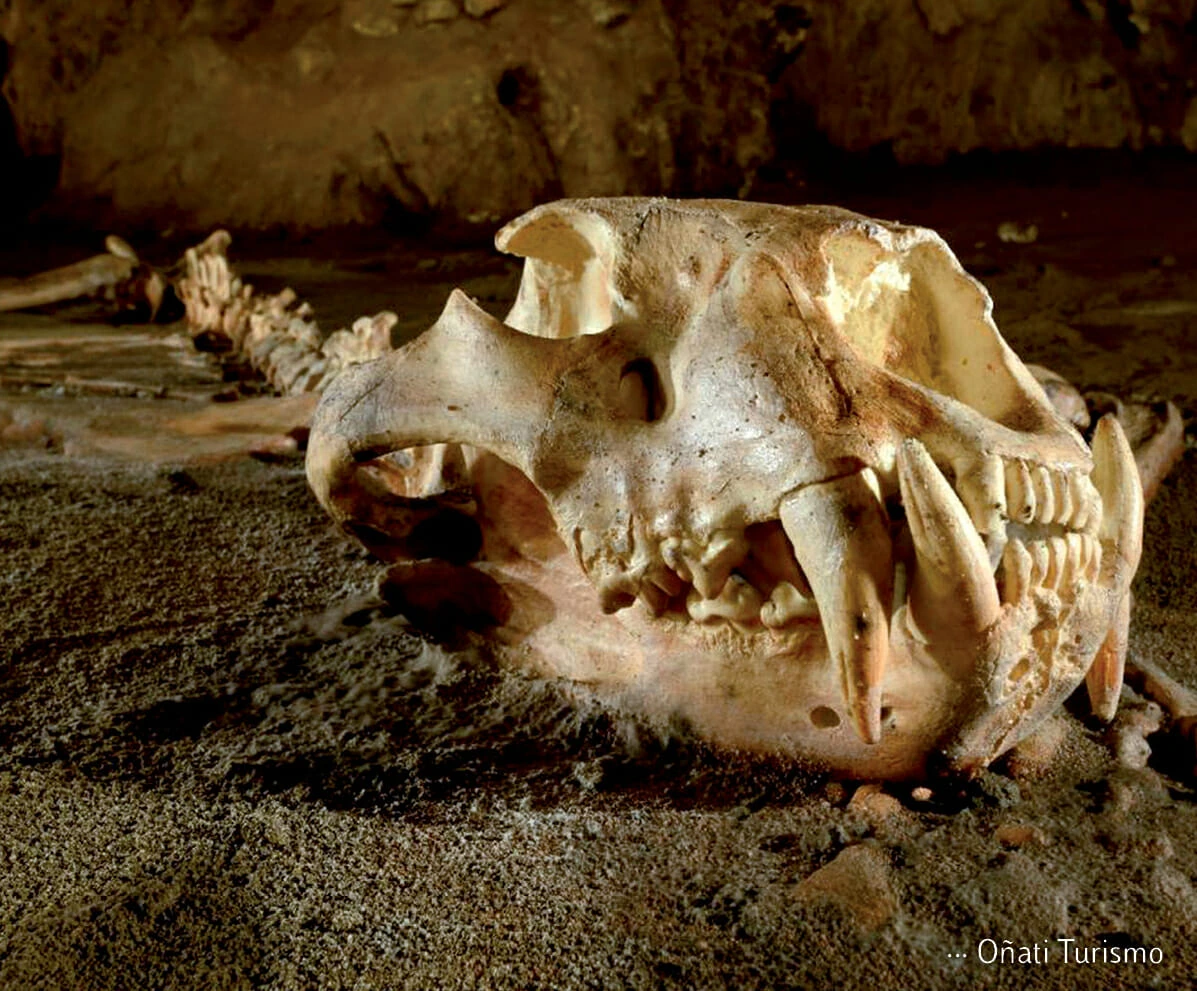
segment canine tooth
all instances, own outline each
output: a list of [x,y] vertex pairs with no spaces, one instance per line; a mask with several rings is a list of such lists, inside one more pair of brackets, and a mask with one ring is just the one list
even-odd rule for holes
[[1098,535],[1103,545],[1104,571],[1108,573],[1111,581],[1128,585],[1141,557],[1144,502],[1141,483],[1134,457],[1121,426],[1115,417],[1108,413],[1099,420],[1092,442],[1094,463],[1093,482],[1101,498],[1103,510]]
[[900,447],[897,461],[899,484],[917,557],[908,600],[909,617],[928,643],[957,643],[974,638],[996,621],[1000,612],[1000,603],[987,552],[960,499],[921,443],[909,439]]
[[793,547],[797,562],[810,583],[818,609],[830,657],[839,670],[844,698],[859,736],[869,744],[881,740],[881,687],[889,652],[888,614],[892,596],[893,552],[887,513],[879,496],[879,482],[871,469],[866,468],[855,474],[806,486],[785,497],[780,507],[780,521]]
[[1035,518],[1035,503],[1031,477],[1028,465],[1023,460],[1013,460],[1005,464],[1005,485],[1007,508],[1009,519],[1028,524]]
[[1034,468],[1032,474],[1036,505],[1035,510],[1035,517],[1038,521],[1047,523],[1053,521],[1055,510],[1055,499],[1052,473],[1047,467],[1040,465]]
[[1007,506],[1003,464],[1001,458],[995,455],[987,455],[971,467],[957,466],[957,488],[975,526],[982,537],[989,552],[991,568],[996,565],[1001,556],[1006,537]]
[[1045,580],[1045,586],[1053,590],[1059,588],[1064,574],[1067,569],[1068,551],[1067,541],[1063,537],[1055,536],[1047,540],[1048,562]]
[[1003,556],[1003,603],[1016,604],[1027,595],[1031,586],[1032,559],[1022,539],[1012,539],[1007,543]]
[[713,598],[704,597],[696,590],[692,591],[687,600],[687,611],[693,620],[704,623],[722,619],[740,623],[750,623],[760,618],[763,600],[758,590],[738,576],[731,576],[718,596]]
[[804,595],[790,583],[784,581],[777,584],[767,602],[762,606],[760,616],[762,623],[767,627],[774,629],[785,627],[795,619],[818,617],[818,609],[814,600]]
[[1105,722],[1112,720],[1117,708],[1124,674],[1130,612],[1130,594],[1127,590],[1119,601],[1110,630],[1098,651],[1086,676],[1086,685],[1092,712]]

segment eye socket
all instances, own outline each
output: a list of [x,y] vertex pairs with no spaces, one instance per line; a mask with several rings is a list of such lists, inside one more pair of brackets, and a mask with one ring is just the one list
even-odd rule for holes
[[657,422],[665,413],[665,395],[658,372],[650,359],[640,358],[628,362],[622,369],[618,392],[620,410],[627,416],[647,422]]

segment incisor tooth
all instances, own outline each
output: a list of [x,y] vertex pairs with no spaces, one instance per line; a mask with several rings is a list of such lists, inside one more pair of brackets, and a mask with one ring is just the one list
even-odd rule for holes
[[1084,536],[1078,533],[1068,533],[1065,538],[1067,546],[1067,563],[1062,581],[1070,585],[1085,580],[1084,566],[1085,560]]
[[1039,465],[1034,468],[1032,473],[1035,496],[1035,517],[1038,521],[1046,523],[1053,521],[1055,509],[1055,496],[1052,472],[1045,466]]
[[1027,595],[1031,586],[1032,559],[1022,539],[1012,539],[1007,543],[1003,556],[1003,586],[1002,601],[1008,604],[1016,604]]
[[1007,510],[1010,519],[1022,523],[1030,523],[1035,517],[1035,504],[1032,481],[1028,465],[1023,460],[1013,460],[1005,463],[1005,483]]
[[1045,587],[1055,590],[1060,587],[1062,579],[1067,567],[1068,545],[1064,537],[1056,536],[1051,538],[1047,541],[1048,557],[1048,564],[1045,579]]
[[899,484],[916,556],[914,572],[909,581],[908,616],[927,644],[968,644],[995,622],[1000,613],[1000,604],[988,554],[961,501],[921,443],[909,439],[900,447],[897,460]]
[[1053,473],[1055,511],[1052,521],[1067,525],[1073,517],[1074,511],[1071,476],[1072,472],[1064,471],[1057,471]]
[[991,566],[996,566],[1005,544],[1007,507],[1005,481],[1005,472],[1001,458],[995,455],[988,455],[970,467],[957,464],[957,489],[974,525],[982,537],[988,550]]
[[790,582],[780,582],[773,590],[769,600],[762,606],[760,615],[762,623],[767,627],[775,629],[784,627],[794,620],[801,618],[816,618],[819,611],[814,600],[802,594]]
[[1072,475],[1073,518],[1069,522],[1072,528],[1085,533],[1095,533],[1100,523],[1102,512],[1101,498],[1089,476],[1077,472]]
[[867,743],[879,742],[881,734],[881,687],[889,651],[888,615],[892,597],[893,555],[888,516],[879,495],[879,483],[873,470],[865,468],[855,474],[805,486],[783,499],[778,513],[797,560],[813,591],[831,659],[839,670],[844,697],[858,734]]
[[1032,563],[1031,576],[1031,586],[1039,587],[1044,584],[1048,573],[1049,555],[1047,543],[1041,540],[1035,540],[1030,542],[1027,548],[1030,554]]
[[1107,414],[1099,420],[1092,442],[1094,463],[1093,481],[1102,501],[1102,514],[1098,534],[1103,546],[1103,575],[1116,584],[1128,586],[1141,557],[1144,502],[1141,483],[1134,457],[1121,426],[1114,416]]

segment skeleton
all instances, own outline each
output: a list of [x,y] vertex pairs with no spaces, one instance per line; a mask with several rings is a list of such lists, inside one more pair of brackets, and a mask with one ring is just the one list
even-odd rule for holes
[[936,765],[965,770],[983,766],[1028,732],[1084,679],[1096,713],[1110,719],[1121,687],[1131,583],[1140,552],[1143,497],[1134,457],[1114,416],[1099,421],[1090,450],[1003,341],[991,320],[989,298],[934,233],[822,207],[788,208],[732,202],[612,199],[552,203],[518,218],[498,235],[498,247],[527,258],[517,301],[501,323],[456,290],[434,326],[413,343],[376,361],[346,369],[327,389],[314,421],[308,456],[309,483],[329,513],[392,567],[401,596],[440,599],[440,619],[459,608],[510,663],[595,686],[650,711],[681,717],[722,744],[787,753],[846,774],[909,777]]

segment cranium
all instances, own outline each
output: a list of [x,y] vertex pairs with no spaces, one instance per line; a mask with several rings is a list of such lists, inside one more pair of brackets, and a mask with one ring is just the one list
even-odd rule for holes
[[1144,501],[1132,455],[1116,420],[1102,420],[1089,450],[996,331],[988,295],[930,230],[873,220],[836,208],[630,198],[556,202],[526,213],[499,232],[497,246],[527,259],[517,301],[502,323],[455,290],[438,321],[415,341],[383,358],[348,370],[327,390],[314,422],[308,457],[309,483],[332,516],[386,561],[448,559],[449,563],[397,566],[417,591],[486,618],[495,647],[513,663],[605,688],[650,709],[678,715],[723,745],[780,752],[846,774],[894,778],[984,765],[1030,730],[1087,676],[1094,710],[1111,717],[1121,683],[1130,583],[1139,555]]

